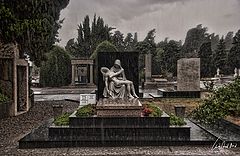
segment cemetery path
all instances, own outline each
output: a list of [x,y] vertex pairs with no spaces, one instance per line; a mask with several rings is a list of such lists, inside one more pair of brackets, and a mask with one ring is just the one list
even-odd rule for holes
[[20,115],[16,117],[6,118],[0,120],[0,155],[25,155],[46,155],[44,156],[53,155],[240,155],[240,148],[226,149],[218,149],[213,151],[210,146],[170,146],[134,147],[92,147],[70,148],[62,148],[40,149],[18,149],[18,140],[28,133],[33,129],[41,125],[45,121],[53,117],[52,108],[52,104],[60,103],[64,105],[64,112],[70,112],[78,107],[78,103],[67,101],[44,101],[42,102],[35,102],[35,104],[31,110],[25,114]]

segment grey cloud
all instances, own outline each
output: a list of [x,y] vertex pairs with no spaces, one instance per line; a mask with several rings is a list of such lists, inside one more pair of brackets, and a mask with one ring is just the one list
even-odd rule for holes
[[240,27],[240,14],[239,12],[240,0],[167,0],[71,0],[69,5],[61,14],[61,18],[65,18],[65,20],[59,35],[62,40],[60,44],[64,46],[69,39],[76,37],[77,33],[76,29],[78,24],[83,21],[83,18],[88,14],[92,20],[94,13],[104,18],[105,23],[116,28],[125,34],[129,32],[138,32],[139,40],[144,38],[149,30],[156,27],[156,40],[159,41],[167,37],[178,40],[184,40],[187,30],[195,26],[200,23],[209,28],[210,33],[214,32],[217,34],[224,35],[229,31],[237,31]]

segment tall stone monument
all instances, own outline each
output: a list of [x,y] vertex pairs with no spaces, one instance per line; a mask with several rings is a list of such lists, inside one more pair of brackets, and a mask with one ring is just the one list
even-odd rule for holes
[[177,91],[200,91],[200,58],[183,58],[179,60],[177,62]]

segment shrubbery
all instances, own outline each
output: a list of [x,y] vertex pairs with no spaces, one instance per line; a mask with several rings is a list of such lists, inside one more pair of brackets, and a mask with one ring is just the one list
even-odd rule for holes
[[8,97],[0,93],[0,103],[3,103],[8,101],[10,99]]
[[41,70],[40,73],[40,84],[44,87],[55,87],[62,86],[70,84],[71,80],[71,62],[70,57],[64,49],[60,47],[57,46],[56,45],[48,55],[48,60],[42,64]]
[[89,105],[86,105],[78,109],[76,115],[78,117],[88,117],[92,116],[96,114],[95,105],[91,104],[87,104]]
[[159,107],[152,103],[147,103],[149,104],[145,104],[144,107],[143,111],[143,115],[153,117],[161,117],[162,113],[163,113],[161,109]]
[[196,109],[192,112],[192,117],[198,121],[208,124],[209,124],[213,123],[222,118],[223,118],[228,115],[236,116],[240,116],[240,79],[236,79],[234,82],[224,87],[219,88],[218,90],[214,91],[212,96],[208,99],[204,100],[202,105],[201,105]]
[[72,114],[70,113],[65,113],[61,115],[54,119],[54,124],[57,126],[64,126],[69,125],[69,116]]
[[170,125],[182,126],[187,124],[186,123],[183,118],[178,117],[175,115],[171,113],[170,116]]

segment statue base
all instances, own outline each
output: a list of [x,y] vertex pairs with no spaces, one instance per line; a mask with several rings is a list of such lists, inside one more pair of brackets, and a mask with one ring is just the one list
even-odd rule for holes
[[127,117],[140,117],[141,115],[142,109],[142,105],[138,99],[137,98],[131,99],[115,99],[105,98],[103,99],[99,99],[99,102],[98,100],[96,108],[97,114],[97,116],[102,117],[122,117],[120,116]]

